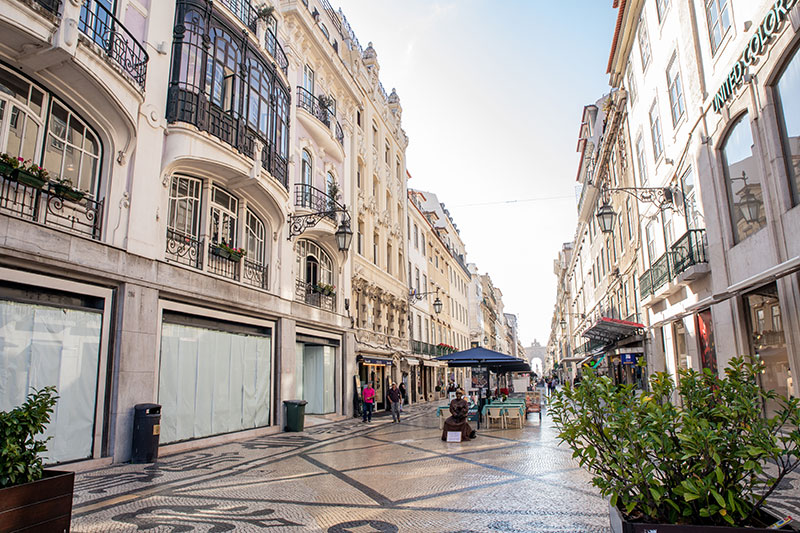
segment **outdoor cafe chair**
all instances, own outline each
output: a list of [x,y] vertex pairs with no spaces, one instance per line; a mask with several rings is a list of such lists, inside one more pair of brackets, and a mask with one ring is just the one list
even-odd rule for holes
[[491,407],[487,409],[486,420],[487,418],[487,428],[491,428],[493,420],[499,422],[499,426],[501,429],[505,429],[505,419],[502,414],[503,408],[493,408]]
[[523,425],[523,420],[520,409],[513,407],[509,407],[505,412],[505,416],[504,420],[506,427],[510,427],[512,422],[515,427],[522,429]]

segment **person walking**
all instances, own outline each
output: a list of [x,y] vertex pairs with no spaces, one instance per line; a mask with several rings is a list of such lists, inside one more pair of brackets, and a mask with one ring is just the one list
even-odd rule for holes
[[375,391],[372,387],[370,382],[367,382],[363,390],[363,409],[362,420],[364,423],[371,422],[371,419],[374,405],[375,397]]
[[400,423],[400,411],[401,407],[402,397],[400,390],[397,386],[397,383],[393,382],[388,392],[388,397],[391,404],[391,410],[393,419],[393,423]]
[[401,413],[403,409],[403,406],[408,404],[408,400],[406,387],[404,382],[401,382],[399,386],[402,401],[401,402]]

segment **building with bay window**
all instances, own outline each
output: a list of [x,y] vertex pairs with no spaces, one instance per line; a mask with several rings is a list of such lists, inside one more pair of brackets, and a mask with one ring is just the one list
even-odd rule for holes
[[[60,397],[51,426],[47,460],[53,463],[76,463],[76,468],[129,459],[134,405],[153,402],[162,404],[161,453],[282,429],[284,399],[306,399],[308,413],[333,418],[352,414],[357,369],[351,319],[356,309],[351,279],[356,246],[341,252],[335,233],[343,226],[354,227],[361,165],[384,181],[378,197],[391,208],[391,221],[369,226],[380,234],[381,262],[373,276],[395,296],[380,319],[398,350],[405,332],[405,265],[402,228],[405,191],[404,134],[399,127],[399,101],[379,91],[374,58],[360,48],[344,17],[323,0],[280,2],[268,17],[255,10],[265,2],[216,0],[52,2],[48,0],[0,0],[0,150],[11,161],[44,167],[51,179],[44,183],[9,166],[0,166],[0,338],[0,364],[8,370],[0,381],[0,410],[20,404],[31,389],[56,384]],[[369,158],[365,146],[366,123],[379,127],[380,158]]]

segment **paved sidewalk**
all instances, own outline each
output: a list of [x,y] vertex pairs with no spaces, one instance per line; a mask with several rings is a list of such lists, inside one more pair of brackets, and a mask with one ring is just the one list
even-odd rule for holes
[[536,416],[521,430],[480,430],[478,439],[463,443],[442,443],[433,405],[408,408],[400,425],[383,418],[366,425],[356,419],[316,426],[301,433],[283,433],[165,457],[154,465],[117,465],[77,475],[72,532],[152,531],[157,532],[213,532],[240,531],[360,533],[377,532],[608,532],[607,504],[590,484],[590,476],[575,465],[568,448],[559,446],[547,416],[540,425]]

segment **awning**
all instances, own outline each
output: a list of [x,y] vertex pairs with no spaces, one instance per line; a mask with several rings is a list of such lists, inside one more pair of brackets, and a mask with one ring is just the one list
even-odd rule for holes
[[373,356],[358,356],[357,360],[362,363],[369,365],[388,366],[392,366],[392,359],[388,358]]
[[637,334],[641,330],[646,327],[642,324],[606,317],[602,317],[581,335],[584,337],[609,343],[613,343],[623,338]]

